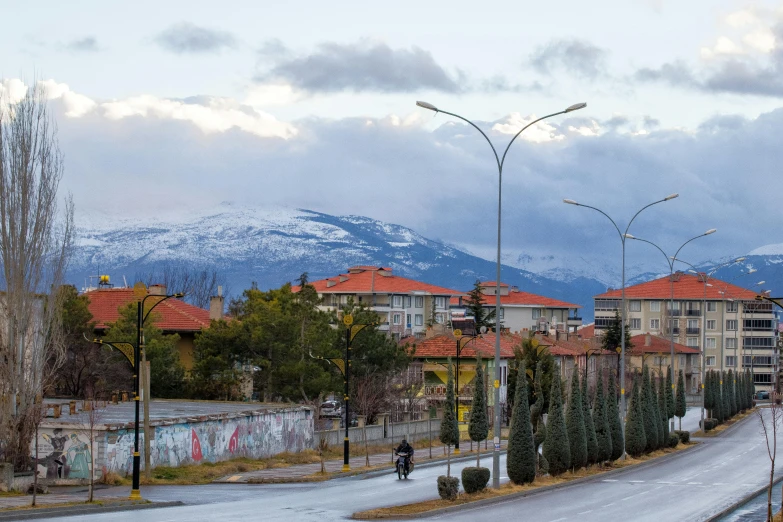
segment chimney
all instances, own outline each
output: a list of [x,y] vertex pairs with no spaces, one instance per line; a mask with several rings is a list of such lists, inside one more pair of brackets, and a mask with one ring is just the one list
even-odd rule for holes
[[518,293],[519,291],[519,287],[517,286],[511,286],[510,288],[510,292],[514,293]]
[[148,291],[148,295],[159,296],[163,296],[167,295],[166,293],[167,289],[165,285],[161,284],[154,284],[149,286]]
[[678,282],[682,273],[683,272],[678,271],[670,275],[670,277],[671,281],[676,282]]
[[651,347],[651,336],[648,332],[645,336],[645,346],[649,347],[650,345]]
[[218,286],[217,296],[211,296],[210,301],[209,316],[210,320],[219,320],[223,318],[224,298],[222,295],[222,286]]
[[707,282],[708,278],[707,274],[703,272],[699,272],[697,276],[698,283],[699,282],[703,282],[701,283]]

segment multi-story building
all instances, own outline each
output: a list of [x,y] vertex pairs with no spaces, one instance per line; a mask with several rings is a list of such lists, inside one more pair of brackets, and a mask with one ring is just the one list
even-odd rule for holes
[[[582,318],[578,316],[578,311],[582,306],[522,291],[517,287],[501,282],[500,287],[501,304],[500,313],[500,322],[505,331],[513,332],[558,330],[565,331],[582,325]],[[483,305],[489,311],[495,310],[497,284],[491,280],[480,285],[484,298]],[[464,310],[465,298],[452,301],[452,309],[456,311]]]
[[[776,382],[777,355],[776,336],[777,325],[772,304],[766,301],[757,301],[755,292],[702,274],[694,275],[678,272],[670,276],[628,287],[625,291],[627,324],[632,336],[648,333],[669,338],[673,333],[675,342],[699,350],[704,358],[704,369],[700,365],[699,370],[752,370],[756,389],[771,389]],[[621,309],[621,290],[610,290],[594,297],[596,334],[600,334],[615,321],[615,312]]]
[[325,310],[339,310],[351,300],[357,304],[364,304],[377,313],[381,319],[380,330],[387,331],[393,336],[398,338],[412,335],[423,338],[429,325],[438,324],[448,325],[450,320],[449,303],[451,298],[462,296],[463,292],[441,287],[394,275],[391,268],[372,266],[355,266],[348,269],[346,273],[310,283],[323,300],[321,308]]

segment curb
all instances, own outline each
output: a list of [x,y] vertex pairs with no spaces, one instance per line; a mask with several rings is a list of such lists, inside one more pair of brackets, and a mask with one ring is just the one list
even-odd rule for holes
[[[410,520],[428,518],[434,516],[497,504],[504,502],[546,493],[557,490],[579,485],[608,477],[615,476],[654,466],[673,459],[686,452],[691,452],[704,447],[701,442],[692,442],[692,447],[632,466],[615,470],[611,470],[597,475],[579,478],[560,484],[538,488],[534,490],[516,493],[492,498],[484,499],[453,506],[449,506],[416,514],[385,517],[384,520]],[[712,438],[719,438],[752,417],[750,414],[741,420]],[[356,518],[352,515],[351,519],[364,520]]]
[[72,516],[77,515],[88,515],[102,513],[120,512],[179,506],[185,505],[180,501],[158,502],[137,502],[108,503],[104,505],[95,505],[85,504],[81,505],[42,507],[38,508],[0,510],[0,521],[23,520]]
[[[753,500],[758,496],[768,490],[769,485],[766,485],[753,492],[739,501],[729,506],[720,512],[707,519],[705,522],[714,522],[740,508]],[[783,481],[783,476],[779,476],[773,483],[773,487]]]

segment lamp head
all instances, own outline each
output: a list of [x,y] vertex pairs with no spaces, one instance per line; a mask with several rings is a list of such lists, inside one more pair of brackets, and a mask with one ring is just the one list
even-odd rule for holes
[[674,193],[669,195],[664,198],[664,201],[667,201],[679,197],[679,195],[678,193]]
[[582,109],[586,107],[588,105],[584,102],[580,102],[572,105],[566,108],[564,112],[567,113]]
[[626,233],[624,235],[625,238],[632,239],[637,239],[637,238],[630,234]]
[[718,230],[714,228],[713,228],[711,229],[710,229],[704,233],[705,236],[708,235],[715,233]]
[[417,101],[416,104],[419,107],[434,111],[434,112],[438,112],[438,108],[433,105],[427,102],[423,101]]
[[180,292],[181,293],[176,293],[172,296],[175,298],[182,298],[186,295],[184,293]]
[[579,204],[575,200],[569,199],[563,199],[563,202],[567,204],[576,205],[578,206]]
[[763,280],[759,282],[755,285],[761,285],[765,284],[766,281]]

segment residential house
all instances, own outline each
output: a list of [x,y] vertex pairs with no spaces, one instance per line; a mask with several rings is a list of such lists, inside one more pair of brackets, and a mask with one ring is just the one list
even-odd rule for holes
[[[644,364],[650,369],[651,375],[654,379],[664,379],[669,368],[671,360],[671,338],[648,334],[635,335],[631,339],[632,347],[626,352],[626,366],[633,372],[641,372]],[[690,395],[699,394],[701,379],[701,353],[699,349],[682,345],[674,342],[675,355],[673,377],[676,381],[679,371],[683,370],[686,393]]]
[[[756,389],[771,390],[775,381],[777,362],[776,339],[776,321],[772,304],[766,301],[757,301],[755,292],[702,274],[694,275],[678,272],[672,275],[625,288],[627,323],[633,336],[647,333],[668,338],[672,333],[676,343],[704,352],[706,369],[742,371],[748,369],[753,372]],[[621,290],[610,290],[594,297],[596,333],[604,331],[615,319],[615,312],[621,309]]]
[[[450,325],[449,302],[451,298],[461,296],[462,292],[425,283],[392,274],[392,268],[372,266],[355,266],[348,269],[346,273],[310,283],[323,300],[321,309],[339,311],[351,298],[355,304],[364,304],[377,313],[381,319],[380,330],[385,331],[397,339],[408,336],[423,337],[428,327],[434,324]],[[299,287],[293,287],[292,291],[297,292]]]

